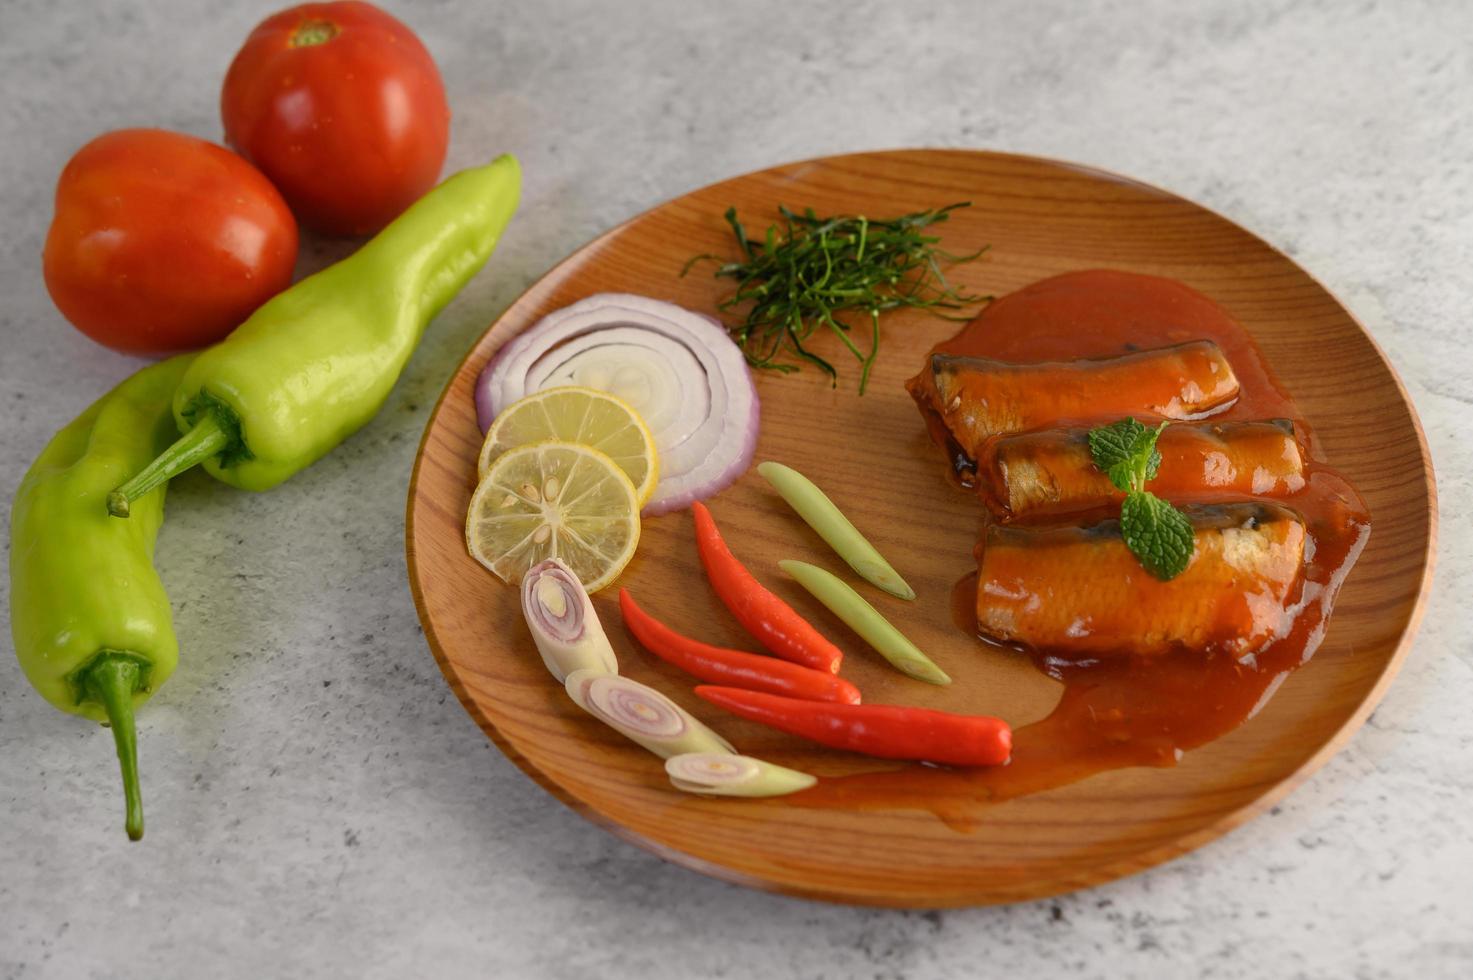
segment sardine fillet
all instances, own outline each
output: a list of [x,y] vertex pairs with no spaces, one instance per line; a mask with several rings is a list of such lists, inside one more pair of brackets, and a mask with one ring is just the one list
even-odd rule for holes
[[[1166,500],[1205,492],[1279,498],[1296,492],[1304,486],[1304,457],[1290,419],[1256,422],[1170,424],[1156,442],[1162,465],[1148,487]],[[978,485],[994,509],[1007,518],[1083,510],[1123,498],[1122,494],[1094,464],[1088,441],[1088,428],[1068,428],[1005,436],[987,441],[978,460]]]
[[1022,527],[990,525],[979,555],[977,614],[980,633],[997,641],[1020,644],[1068,659],[1164,654],[1176,651],[1221,651],[1237,657],[1251,653],[1287,631],[1291,618],[1288,607],[1302,574],[1306,532],[1299,516],[1285,508],[1262,503],[1183,508],[1194,526],[1196,549],[1188,568],[1171,581],[1156,580],[1127,548],[1115,520],[1091,526]]
[[1015,363],[958,355],[932,354],[928,370],[909,384],[922,409],[934,412],[962,450],[975,460],[986,439],[1000,435],[1095,419],[1111,421],[1130,414],[1177,420],[1198,418],[1228,405],[1238,395],[1239,383],[1219,346],[1209,341],[1196,341],[1114,357],[1063,362]]

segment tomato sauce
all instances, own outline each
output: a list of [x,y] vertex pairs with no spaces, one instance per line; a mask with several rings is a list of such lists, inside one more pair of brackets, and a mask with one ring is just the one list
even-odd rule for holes
[[[1287,677],[1311,658],[1322,640],[1336,594],[1368,538],[1371,523],[1365,503],[1350,484],[1321,461],[1315,436],[1245,330],[1209,298],[1172,279],[1099,269],[1055,276],[999,299],[937,351],[1017,362],[1066,361],[1110,356],[1208,338],[1221,346],[1242,387],[1235,402],[1213,421],[1292,419],[1306,451],[1304,487],[1275,501],[1300,513],[1308,533],[1303,577],[1289,603],[1293,623],[1287,633],[1249,656],[1179,653],[1149,658],[1128,656],[1076,662],[1039,649],[1019,651],[993,644],[976,633],[976,572],[957,583],[952,609],[958,627],[977,637],[987,656],[1028,656],[1037,669],[1063,684],[1061,698],[1048,717],[1015,730],[1012,760],[1005,766],[973,770],[949,770],[925,766],[827,779],[792,801],[806,806],[860,808],[928,807],[959,830],[973,825],[986,805],[1067,784],[1103,771],[1132,766],[1174,767],[1185,752],[1227,734],[1258,712]],[[968,484],[971,465],[928,418],[960,485]],[[1118,515],[1118,505],[1115,509],[1069,517],[1084,524]],[[1211,502],[1251,499],[1218,493]]]

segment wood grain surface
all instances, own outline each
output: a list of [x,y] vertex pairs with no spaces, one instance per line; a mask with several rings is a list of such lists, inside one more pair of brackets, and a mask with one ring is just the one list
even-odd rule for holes
[[[1348,311],[1290,259],[1224,218],[1169,193],[1095,170],[1041,159],[973,151],[910,150],[834,157],[783,166],[704,188],[634,218],[573,253],[514,303],[472,349],[447,386],[425,432],[408,498],[407,545],[411,585],[429,646],[464,706],[505,753],[559,799],[623,837],[670,860],[734,882],[827,900],[900,907],[939,907],[1020,901],[1097,884],[1168,860],[1237,827],[1281,798],[1346,742],[1381,697],[1409,647],[1431,577],[1436,506],[1430,459],[1414,410],[1389,364]],[[959,252],[990,242],[986,258],[958,268],[954,278],[974,290],[999,295],[1065,270],[1108,267],[1175,277],[1210,296],[1248,328],[1316,431],[1326,460],[1356,483],[1372,509],[1373,533],[1340,598],[1323,647],[1252,721],[1169,769],[1125,769],[989,807],[976,827],[964,832],[937,818],[926,806],[874,810],[816,809],[785,801],[699,799],[670,789],[659,761],[582,713],[544,669],[522,621],[516,594],[466,555],[463,528],[480,442],[471,392],[477,374],[498,346],[548,312],[601,290],[636,292],[711,313],[726,287],[703,268],[679,277],[688,257],[734,247],[721,213],[736,204],[751,231],[764,228],[779,204],[884,217],[969,199],[943,229],[943,245]],[[779,558],[796,557],[841,567],[753,471],[709,503],[738,557],[847,650],[845,673],[871,700],[998,714],[1021,726],[1047,715],[1061,689],[1022,658],[986,649],[957,630],[949,610],[951,586],[968,571],[982,514],[976,501],[947,484],[918,412],[902,387],[931,346],[958,326],[920,313],[891,313],[868,395],[856,396],[857,372],[834,343],[817,348],[844,368],[836,391],[811,369],[790,376],[758,373],[763,423],[757,457],[794,464],[825,488],[919,592],[914,604],[879,598],[875,603],[956,679],[950,688],[933,688],[898,675],[777,569]],[[671,626],[715,643],[756,650],[707,589],[694,549],[689,512],[646,520],[638,555],[619,581]],[[622,628],[613,587],[594,598],[625,673],[663,690],[751,754],[826,777],[888,768],[882,763],[811,746],[723,714],[690,694],[691,680],[640,649]]]

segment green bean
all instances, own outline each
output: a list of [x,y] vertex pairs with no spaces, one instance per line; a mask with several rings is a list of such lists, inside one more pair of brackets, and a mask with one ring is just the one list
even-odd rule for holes
[[951,678],[942,670],[850,586],[825,569],[796,560],[784,560],[779,562],[781,568],[859,635],[896,668],[911,677],[933,684],[948,685]]
[[862,578],[898,598],[913,601],[915,592],[844,515],[820,488],[794,469],[773,461],[766,461],[758,466],[758,471],[813,530]]

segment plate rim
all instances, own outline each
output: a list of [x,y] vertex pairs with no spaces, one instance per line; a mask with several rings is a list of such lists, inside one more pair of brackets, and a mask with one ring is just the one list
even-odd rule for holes
[[[1434,463],[1420,415],[1400,375],[1371,331],[1341,298],[1295,258],[1217,210],[1168,189],[1100,167],[1057,158],[976,148],[917,146],[854,151],[808,157],[740,173],[683,191],[638,212],[575,247],[532,281],[476,336],[449,374],[429,414],[417,446],[405,503],[405,557],[411,594],[427,646],[462,707],[503,754],[545,791],[577,814],[620,839],[678,866],[736,885],[833,904],[910,909],[937,909],[1025,903],[1046,899],[1134,875],[1170,861],[1229,834],[1283,800],[1339,753],[1378,707],[1410,653],[1428,606],[1435,569],[1440,514]],[[1285,260],[1327,295],[1364,337],[1390,377],[1412,423],[1426,486],[1427,538],[1421,553],[1422,573],[1407,621],[1375,682],[1353,712],[1325,740],[1319,750],[1261,794],[1198,829],[1144,851],[1098,865],[1059,880],[1054,888],[1012,898],[963,897],[928,903],[887,900],[886,896],[821,889],[746,873],[642,836],[580,798],[525,757],[480,708],[447,656],[426,608],[415,546],[415,509],[422,467],[431,432],[453,385],[483,342],[522,300],[599,244],[676,201],[736,181],[780,171],[859,158],[906,156],[914,154],[939,154],[1046,165],[1141,188],[1199,208]],[[487,359],[518,334],[511,334],[486,353]]]

